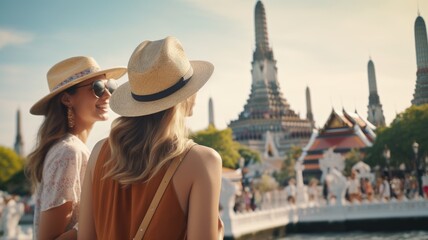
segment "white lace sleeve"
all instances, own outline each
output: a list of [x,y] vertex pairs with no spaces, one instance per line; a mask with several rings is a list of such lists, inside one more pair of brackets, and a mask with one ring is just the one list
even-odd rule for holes
[[69,201],[73,202],[73,206],[80,200],[80,175],[82,156],[81,158],[81,153],[71,146],[64,145],[54,149],[48,153],[44,167],[42,180],[43,188],[41,206],[41,211],[45,211],[52,208],[59,206]]

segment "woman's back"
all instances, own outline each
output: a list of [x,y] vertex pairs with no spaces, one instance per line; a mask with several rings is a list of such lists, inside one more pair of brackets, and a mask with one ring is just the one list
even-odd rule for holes
[[[93,207],[93,213],[97,237],[99,239],[132,239],[134,236],[144,216],[148,210],[150,204],[165,173],[168,166],[164,166],[150,181],[143,183],[134,183],[125,188],[116,181],[109,178],[101,180],[108,169],[103,167],[105,162],[110,156],[110,150],[109,145],[105,142],[100,152],[93,174],[93,199],[92,203]],[[186,239],[188,219],[190,194],[193,181],[201,174],[209,176],[209,169],[202,159],[199,158],[201,154],[211,154],[212,150],[202,146],[195,146],[189,153],[185,152],[182,162],[166,190],[145,234],[145,239]],[[194,202],[201,204],[206,203],[212,199],[204,199],[204,194],[198,194],[200,199],[196,199],[193,196]]]

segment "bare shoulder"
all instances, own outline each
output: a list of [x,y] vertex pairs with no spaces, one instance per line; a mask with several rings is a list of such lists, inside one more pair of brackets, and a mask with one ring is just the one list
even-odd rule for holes
[[216,165],[220,164],[221,166],[221,161],[222,161],[221,157],[217,151],[209,147],[208,147],[201,145],[194,145],[196,146],[192,147],[187,155],[188,158],[189,156],[190,161],[195,161],[199,162],[203,164]]
[[207,172],[214,172],[221,171],[222,165],[222,161],[221,157],[218,152],[211,148],[204,146],[200,145],[196,145],[190,149],[190,150],[183,160],[182,164],[187,166],[193,169],[192,173],[193,172],[198,172],[202,173]]
[[95,144],[94,148],[92,150],[91,154],[89,158],[88,164],[89,170],[90,168],[92,172],[94,168],[100,152],[102,147],[103,146],[107,139],[106,137]]

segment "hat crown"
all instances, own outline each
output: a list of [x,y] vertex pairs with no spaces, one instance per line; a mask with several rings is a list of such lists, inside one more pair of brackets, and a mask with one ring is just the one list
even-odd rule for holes
[[128,76],[132,94],[139,95],[146,95],[158,93],[172,86],[188,73],[191,68],[191,64],[185,54],[182,46],[178,39],[174,37],[168,37],[164,39],[156,41],[144,41],[135,49],[128,63]]
[[69,58],[60,62],[56,64],[48,71],[47,76],[47,80],[49,88],[51,92],[68,83],[72,82],[72,81],[89,74],[96,72],[100,70],[100,68],[96,61],[91,57],[81,56]]

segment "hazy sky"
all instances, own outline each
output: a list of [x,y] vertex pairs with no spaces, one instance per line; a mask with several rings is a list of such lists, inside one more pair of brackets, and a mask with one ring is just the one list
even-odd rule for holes
[[[41,0],[33,1],[0,1],[0,145],[13,147],[16,131],[15,116],[18,106],[22,112],[22,127],[26,154],[32,149],[42,117],[30,115],[28,111],[32,104],[48,93],[46,73],[51,66],[59,61],[72,56],[83,55],[93,56],[103,68],[127,64],[129,57],[136,46],[144,40],[156,40],[171,35],[180,39],[189,58],[211,61],[215,66],[215,71],[211,79],[198,95],[194,115],[187,123],[192,130],[200,130],[208,125],[208,97],[212,97],[214,101],[215,121],[218,128],[223,128],[241,112],[250,92],[252,53],[255,47],[254,16],[255,0],[242,0],[88,1],[53,1]],[[367,117],[368,91],[367,64],[370,55],[375,65],[378,91],[387,123],[391,122],[396,114],[408,107],[413,96],[416,77],[416,63],[414,37],[414,22],[417,16],[418,4],[416,0],[301,0],[297,1],[273,0],[264,0],[267,17],[269,41],[277,61],[278,77],[282,91],[293,109],[306,117],[305,88],[310,86],[314,116],[318,126],[323,126],[332,108],[340,111],[343,107],[349,111],[357,110],[363,117]],[[88,141],[90,149],[100,139],[108,134],[111,122],[117,115],[112,114],[109,121],[96,124]],[[428,1],[419,0],[420,15],[428,20]],[[120,82],[127,81],[127,75]]]

